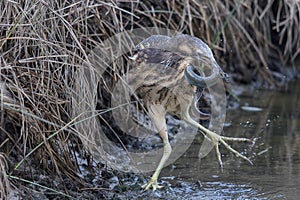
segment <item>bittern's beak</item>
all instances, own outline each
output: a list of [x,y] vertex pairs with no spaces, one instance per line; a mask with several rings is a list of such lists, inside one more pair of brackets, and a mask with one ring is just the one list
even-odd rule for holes
[[192,65],[188,65],[185,69],[185,71],[184,75],[186,80],[192,85],[202,88],[213,86],[217,82],[219,78],[221,78],[226,81],[224,82],[229,82],[229,76],[225,73],[223,71],[219,65],[214,60],[210,63],[212,63],[212,71],[210,75],[208,76],[201,76],[200,72],[199,71],[196,67]]

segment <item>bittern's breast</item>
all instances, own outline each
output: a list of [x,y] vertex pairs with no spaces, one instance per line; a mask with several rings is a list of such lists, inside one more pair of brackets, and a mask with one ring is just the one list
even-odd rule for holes
[[136,72],[135,79],[137,79],[133,81],[143,80],[135,92],[146,104],[159,104],[163,105],[168,113],[179,115],[180,113],[180,104],[191,100],[195,91],[195,87],[190,85],[184,78],[184,70],[186,66],[184,59],[180,55],[166,51],[161,50],[159,49],[148,48],[141,50],[137,53],[135,62],[133,67],[135,68]]

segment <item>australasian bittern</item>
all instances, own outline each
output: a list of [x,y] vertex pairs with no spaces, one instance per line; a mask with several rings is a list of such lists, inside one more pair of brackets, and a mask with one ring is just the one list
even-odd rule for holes
[[[250,141],[249,139],[243,138],[234,138],[221,136],[209,130],[191,118],[189,113],[191,106],[194,106],[193,100],[197,90],[214,85],[220,78],[227,79],[226,75],[219,66],[215,60],[210,48],[200,39],[189,35],[179,35],[171,37],[160,35],[154,35],[146,39],[136,46],[136,54],[132,57],[134,66],[141,69],[144,68],[142,76],[138,74],[136,78],[142,78],[146,81],[135,91],[138,96],[142,98],[151,119],[163,141],[163,155],[154,173],[148,183],[141,187],[147,189],[151,188],[155,190],[160,187],[157,182],[158,177],[165,163],[169,157],[172,150],[168,138],[167,126],[165,117],[167,113],[178,117],[193,126],[198,128],[206,138],[207,136],[215,148],[219,162],[222,168],[221,154],[218,147],[219,143],[223,144],[226,148],[237,156],[251,162],[248,158],[242,155],[227,144],[226,141]],[[201,63],[208,63],[211,73],[207,76],[204,75],[204,69],[200,67]],[[168,73],[168,69],[172,69],[173,73]]]

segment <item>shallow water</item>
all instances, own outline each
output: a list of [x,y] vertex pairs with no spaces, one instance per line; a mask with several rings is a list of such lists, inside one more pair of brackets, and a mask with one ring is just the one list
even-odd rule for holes
[[255,139],[255,144],[252,146],[246,143],[233,143],[232,146],[240,152],[249,157],[253,161],[254,165],[248,163],[240,158],[236,158],[233,154],[229,152],[222,146],[220,146],[224,168],[222,173],[217,161],[215,152],[211,151],[208,156],[200,160],[198,158],[199,149],[203,138],[199,135],[195,139],[188,151],[173,164],[164,168],[161,174],[160,182],[165,188],[154,192],[134,190],[122,197],[128,198],[133,196],[139,199],[143,198],[152,199],[298,199],[300,195],[300,95],[300,82],[290,84],[286,92],[254,90],[247,94],[239,95],[240,101],[238,108],[228,110],[226,120],[227,127],[225,127],[223,135],[235,137],[244,137]]

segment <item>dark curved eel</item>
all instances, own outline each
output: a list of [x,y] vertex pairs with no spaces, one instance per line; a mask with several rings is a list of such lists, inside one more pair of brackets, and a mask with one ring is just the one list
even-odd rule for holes
[[213,67],[212,72],[210,76],[201,76],[196,73],[196,69],[193,65],[189,65],[185,68],[185,72],[184,75],[186,80],[192,85],[194,85],[200,88],[210,87],[214,85],[218,80],[220,77],[219,71],[217,67]]

